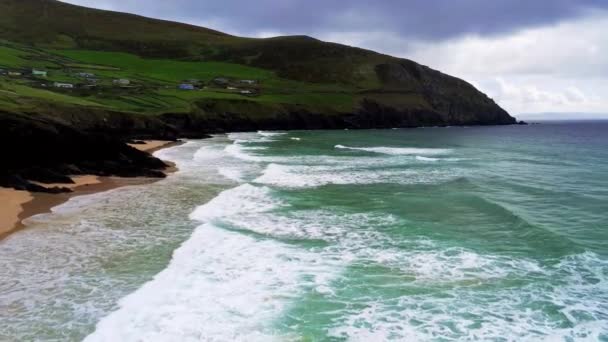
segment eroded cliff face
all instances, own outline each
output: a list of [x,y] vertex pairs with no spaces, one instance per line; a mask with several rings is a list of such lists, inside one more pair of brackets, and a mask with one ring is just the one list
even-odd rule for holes
[[[428,105],[427,110],[438,115],[443,125],[490,125],[515,124],[516,120],[490,98],[465,81],[442,73],[408,60],[400,60],[393,63],[378,64],[376,68],[377,75],[384,85],[386,91],[391,91],[406,94],[410,93],[420,95]],[[406,112],[412,110],[405,105],[387,106],[377,102],[378,107],[388,111],[390,107],[397,112],[401,111]]]

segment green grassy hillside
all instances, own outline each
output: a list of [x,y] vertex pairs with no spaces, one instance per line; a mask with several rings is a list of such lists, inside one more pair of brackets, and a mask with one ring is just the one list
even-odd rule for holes
[[[254,102],[300,104],[345,111],[353,110],[355,88],[344,85],[300,82],[281,78],[272,71],[238,64],[221,62],[198,62],[143,58],[128,53],[81,50],[58,50],[34,49],[6,42],[0,48],[0,69],[28,72],[33,68],[48,71],[46,79],[27,76],[18,77],[0,76],[0,104],[12,110],[32,109],[46,101],[74,105],[94,106],[118,110],[148,113],[179,112],[189,112],[193,102],[203,99],[247,99]],[[78,76],[81,72],[93,74],[97,81],[95,89],[58,89],[53,87],[54,82],[64,82],[76,85],[83,84],[86,80]],[[193,79],[199,80],[202,85],[197,90],[187,91],[176,89],[181,82]],[[219,77],[231,79],[236,90],[214,85],[212,80]],[[111,82],[116,79],[129,79],[133,88],[118,88]],[[259,92],[254,96],[242,96],[240,90],[251,88]],[[238,80],[256,80],[255,86],[239,84]]]
[[[280,37],[265,39],[240,38],[204,28],[121,13],[86,8],[49,0],[0,0],[0,68],[7,72],[23,72],[21,76],[0,74],[0,109],[16,112],[43,112],[52,107],[94,107],[101,110],[149,114],[200,112],[202,102],[205,108],[236,108],[229,103],[249,102],[263,106],[236,106],[240,108],[265,108],[282,112],[294,110],[331,115],[343,115],[371,111],[382,113],[398,113],[402,116],[425,115],[433,118],[435,124],[511,123],[513,119],[490,99],[468,83],[410,61],[338,44],[328,43],[304,36]],[[179,83],[195,83],[188,80],[197,80],[195,90],[178,90]],[[47,78],[28,75],[33,69],[48,71]],[[56,88],[55,82],[72,84],[74,89]],[[119,86],[113,82],[118,79],[129,79],[129,86]],[[256,84],[246,84],[241,80],[254,80]],[[225,83],[213,82],[218,78],[227,79]],[[83,77],[82,73],[95,74],[91,77]],[[222,105],[208,106],[212,101]],[[428,122],[420,119],[410,122]]]

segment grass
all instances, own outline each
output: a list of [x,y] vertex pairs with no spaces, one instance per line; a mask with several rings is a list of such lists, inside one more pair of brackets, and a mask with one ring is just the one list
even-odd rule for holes
[[[385,61],[386,57],[372,52],[304,37],[281,37],[269,39],[242,38],[199,27],[144,18],[131,15],[84,8],[50,0],[44,0],[44,5],[16,0],[0,1],[0,30],[5,40],[0,40],[0,65],[12,68],[41,68],[49,71],[47,82],[84,83],[83,79],[76,76],[77,72],[90,72],[99,78],[99,90],[65,92],[54,89],[42,90],[27,83],[6,79],[4,83],[12,83],[18,99],[26,98],[86,106],[101,106],[116,110],[154,114],[166,112],[186,112],[191,110],[196,102],[203,100],[247,100],[255,103],[285,105],[303,105],[318,110],[349,111],[353,109],[357,91],[379,87],[373,66],[377,59]],[[209,84],[216,76],[234,79],[253,79],[259,81],[259,96],[248,97],[211,86],[201,91],[180,91],[174,88],[181,82],[188,79],[197,79]],[[140,88],[136,91],[118,90],[112,86],[112,79],[127,78]],[[25,101],[6,100],[12,106],[18,106]],[[34,25],[14,25],[18,22],[37,23]],[[39,84],[46,81],[41,79],[34,82]]]
[[87,106],[93,106],[97,107],[101,106],[99,103],[79,97],[41,89],[34,88],[29,86],[12,82],[1,81],[0,84],[0,89],[2,92],[3,96],[8,96],[16,100],[22,99],[29,100],[33,99],[40,101],[44,101],[74,105]]
[[[13,68],[21,68],[32,67],[33,63],[44,63],[49,73],[48,79],[31,80],[4,78],[0,84],[3,90],[12,94],[0,94],[0,105],[17,109],[20,105],[31,107],[33,103],[49,102],[73,105],[102,107],[122,111],[154,114],[168,112],[190,112],[195,102],[202,100],[244,100],[266,104],[307,105],[313,108],[329,108],[340,111],[347,111],[353,108],[355,88],[344,84],[330,84],[303,82],[280,78],[272,71],[233,63],[180,61],[152,58],[144,58],[124,52],[107,52],[83,50],[55,50],[33,49],[15,44],[8,46],[0,46],[0,64]],[[209,85],[215,77],[226,77],[233,80],[248,79],[258,80],[261,96],[246,97],[234,91],[219,88],[212,86],[196,91],[184,91],[176,89],[177,84],[187,79],[198,79]],[[81,83],[85,80],[76,75],[80,72],[87,72],[95,74],[101,88],[90,91],[60,91],[54,88],[40,89],[39,84],[44,83],[50,85],[55,82]],[[118,89],[112,85],[112,79],[125,78],[130,80],[141,87],[133,90]]]
[[3,46],[0,46],[0,66],[11,68],[20,68],[26,66],[28,61],[23,58],[23,53],[22,51]]
[[355,97],[351,94],[329,93],[304,93],[300,94],[279,94],[263,95],[256,99],[260,102],[307,105],[312,105],[316,107],[322,107],[324,106],[329,107],[338,111],[342,111],[346,112],[352,109],[354,105],[354,101]]
[[83,63],[92,64],[97,68],[101,66],[107,68],[115,68],[124,71],[123,76],[130,76],[135,79],[142,77],[146,79],[152,79],[167,82],[178,82],[187,79],[193,79],[210,80],[219,76],[246,79],[267,80],[275,77],[273,72],[257,68],[254,68],[236,64],[217,62],[190,62],[156,59],[146,59],[127,53],[69,50],[61,50],[52,52]]

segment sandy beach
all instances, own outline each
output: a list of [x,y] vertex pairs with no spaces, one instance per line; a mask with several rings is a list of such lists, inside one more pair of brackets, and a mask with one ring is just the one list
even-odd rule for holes
[[141,144],[127,144],[130,146],[139,150],[147,152],[152,153],[160,149],[169,147],[179,143],[178,141],[174,141],[152,140],[148,140],[146,141],[142,141],[145,143]]
[[0,188],[0,201],[2,204],[0,207],[0,237],[13,229],[19,222],[19,216],[23,209],[24,204],[32,201],[33,197],[29,192],[23,191],[19,191],[12,189]]
[[[11,234],[15,231],[24,227],[23,220],[29,217],[40,214],[49,212],[54,207],[64,203],[72,197],[106,191],[112,189],[126,186],[150,183],[159,180],[141,177],[135,178],[105,177],[100,177],[92,175],[80,175],[71,177],[74,182],[73,184],[40,184],[46,187],[63,187],[71,189],[74,192],[57,194],[37,193],[33,193],[7,188],[0,188],[0,230],[0,240]],[[145,141],[145,144],[129,144],[134,148],[151,153],[163,148],[174,146],[180,142],[168,141],[155,141]],[[173,163],[165,162],[171,166],[165,172],[171,173],[177,170]]]

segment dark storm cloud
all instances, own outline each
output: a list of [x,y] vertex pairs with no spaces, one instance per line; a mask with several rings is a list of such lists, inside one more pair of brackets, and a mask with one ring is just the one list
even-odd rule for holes
[[145,1],[122,0],[72,0],[68,2],[97,7],[110,8],[150,16],[194,23],[216,23],[218,29],[228,30],[232,33],[251,35],[261,31],[310,34],[322,34],[326,32],[345,32],[390,31],[405,37],[426,40],[442,40],[470,33],[485,35],[506,33],[523,28],[545,25],[580,16],[594,9],[608,9],[608,0],[424,0],[420,1],[406,0],[353,0],[349,1],[327,0],[202,0]]

